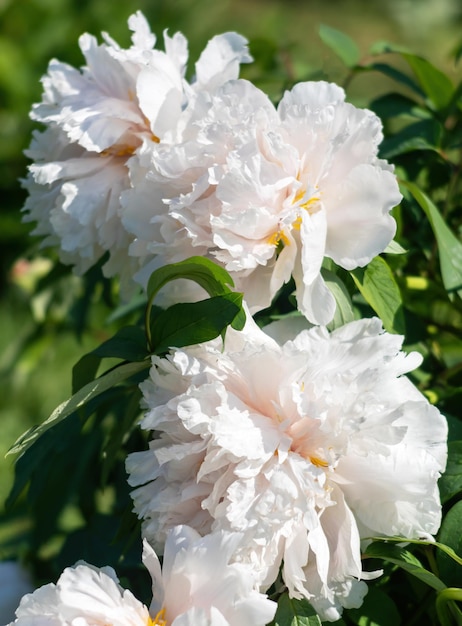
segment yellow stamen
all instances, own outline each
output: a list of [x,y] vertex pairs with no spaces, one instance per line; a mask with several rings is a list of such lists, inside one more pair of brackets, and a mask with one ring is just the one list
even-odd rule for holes
[[309,461],[310,459],[311,463],[317,467],[324,467],[324,468],[329,466],[328,462],[327,462],[324,460],[314,456],[309,456]]
[[290,241],[282,229],[272,234],[268,239],[268,243],[271,245],[278,246],[279,244],[286,245],[290,245]]
[[115,146],[115,145],[101,152],[100,155],[105,157],[110,156],[119,157],[130,156],[134,154],[136,148],[132,146]]
[[165,608],[162,608],[156,615],[153,620],[150,616],[149,618],[147,626],[167,626],[167,622],[165,618],[165,614],[166,612]]
[[300,216],[298,216],[294,221],[292,224],[293,229],[299,231],[301,226],[302,221],[302,217]]

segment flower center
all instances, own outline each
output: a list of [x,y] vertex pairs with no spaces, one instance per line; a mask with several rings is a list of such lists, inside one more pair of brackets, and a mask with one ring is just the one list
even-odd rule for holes
[[[286,233],[286,229],[299,231],[300,229],[303,217],[301,213],[299,212],[295,219],[287,225],[280,223],[278,230],[271,235],[267,240],[268,244],[276,246],[278,253],[286,246],[290,245],[290,241]],[[311,215],[317,212],[318,208],[317,205],[319,201],[319,195],[314,195],[305,199],[308,194],[307,189],[300,189],[296,194],[292,202],[292,206],[298,210],[301,209],[307,212]]]
[[319,427],[316,421],[306,417],[297,421],[290,426],[287,431],[292,440],[290,447],[291,451],[301,456],[312,463],[315,466],[319,468],[327,468],[330,464],[328,459],[330,455],[325,448],[325,442],[324,438],[320,432]]

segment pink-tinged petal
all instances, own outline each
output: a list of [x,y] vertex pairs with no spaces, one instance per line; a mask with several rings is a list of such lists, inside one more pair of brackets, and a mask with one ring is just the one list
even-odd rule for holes
[[336,263],[349,270],[366,265],[373,257],[382,252],[395,235],[396,224],[389,211],[400,202],[401,198],[393,173],[368,164],[357,166],[344,180],[330,186],[322,198],[328,208],[328,230],[326,242],[326,255],[331,257]]

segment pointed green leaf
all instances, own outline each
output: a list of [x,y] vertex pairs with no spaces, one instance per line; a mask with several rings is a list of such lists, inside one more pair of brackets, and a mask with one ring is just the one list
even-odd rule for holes
[[342,32],[324,24],[321,24],[319,30],[320,39],[335,53],[339,56],[346,66],[351,68],[358,64],[360,57],[359,49],[354,41],[347,35]]
[[408,62],[422,89],[437,109],[442,109],[446,107],[450,104],[454,92],[454,88],[449,77],[434,66],[430,62],[423,58],[413,54],[403,54],[403,56]]
[[289,597],[287,593],[285,593],[279,598],[277,610],[274,621],[274,626],[321,626],[322,622],[316,612],[307,600],[297,600]]
[[442,551],[450,557],[457,563],[462,566],[462,558],[457,555],[452,548],[448,546],[443,543],[431,540],[421,539],[410,539],[403,537],[397,537],[369,537],[369,539],[374,541],[381,542],[389,542],[413,544],[423,546],[430,546]]
[[26,450],[45,432],[85,405],[92,399],[101,394],[105,391],[129,378],[145,369],[149,369],[150,361],[139,362],[122,364],[81,388],[78,392],[59,405],[47,419],[43,423],[28,430],[20,437],[8,452],[8,454],[13,454],[22,453]]
[[393,564],[397,565],[429,586],[438,591],[445,589],[446,585],[436,576],[431,572],[425,569],[417,558],[408,550],[399,546],[380,542],[376,542],[369,545],[366,550],[366,555],[370,557],[382,559]]
[[161,354],[173,347],[179,348],[185,346],[204,342],[219,336],[241,311],[242,299],[242,294],[231,292],[197,302],[176,304],[163,311],[154,318],[151,330],[151,341],[153,349],[156,354]]
[[399,255],[408,253],[407,252],[407,250],[402,247],[399,243],[394,240],[392,240],[385,249],[383,253],[390,254]]
[[438,69],[423,57],[414,54],[406,48],[402,46],[385,42],[378,42],[371,47],[371,54],[397,53],[401,55],[409,64],[422,90],[429,99],[439,109],[447,107],[451,101],[454,93],[454,88],[449,77]]
[[428,218],[436,238],[438,246],[442,279],[445,287],[447,291],[457,291],[462,289],[462,244],[452,232],[447,225],[437,208],[428,196],[417,187],[414,183],[403,181],[402,184],[409,190],[423,210]]
[[386,330],[393,333],[404,334],[405,330],[404,316],[402,306],[402,300],[400,291],[392,272],[387,263],[380,257],[376,257],[364,268],[358,268],[350,272],[360,292],[368,303],[381,319]]

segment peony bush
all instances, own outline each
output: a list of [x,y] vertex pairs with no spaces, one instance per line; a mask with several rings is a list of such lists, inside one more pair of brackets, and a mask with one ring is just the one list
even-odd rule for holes
[[[27,153],[33,161],[23,182],[28,193],[23,220],[34,223],[34,233],[82,278],[84,315],[90,318],[98,293],[104,297],[115,332],[77,362],[72,372],[73,394],[42,423],[24,434],[10,450],[19,456],[9,506],[25,496],[35,525],[26,561],[37,576],[38,589],[23,596],[12,624],[146,624],[152,626],[293,625],[390,623],[462,624],[458,523],[461,518],[460,417],[452,414],[461,396],[461,362],[449,345],[462,317],[462,244],[459,239],[461,190],[459,157],[462,128],[461,89],[427,60],[386,43],[372,51],[372,60],[359,60],[354,42],[334,29],[321,28],[321,38],[349,66],[345,84],[364,72],[383,72],[408,91],[386,93],[365,108],[352,105],[344,88],[330,81],[309,78],[287,86],[276,103],[242,74],[253,59],[246,39],[233,31],[211,38],[189,75],[187,39],[180,33],[164,35],[163,50],[140,11],[128,18],[133,43],[124,50],[105,32],[102,43],[87,33],[78,41],[86,63],[79,69],[52,59],[43,82],[43,100],[32,107],[31,118],[40,123]],[[388,56],[399,55],[409,64],[410,76],[394,67]],[[445,329],[446,341],[435,349],[435,325]],[[74,521],[69,527],[63,519],[70,509]],[[445,367],[430,367],[437,354]]]

